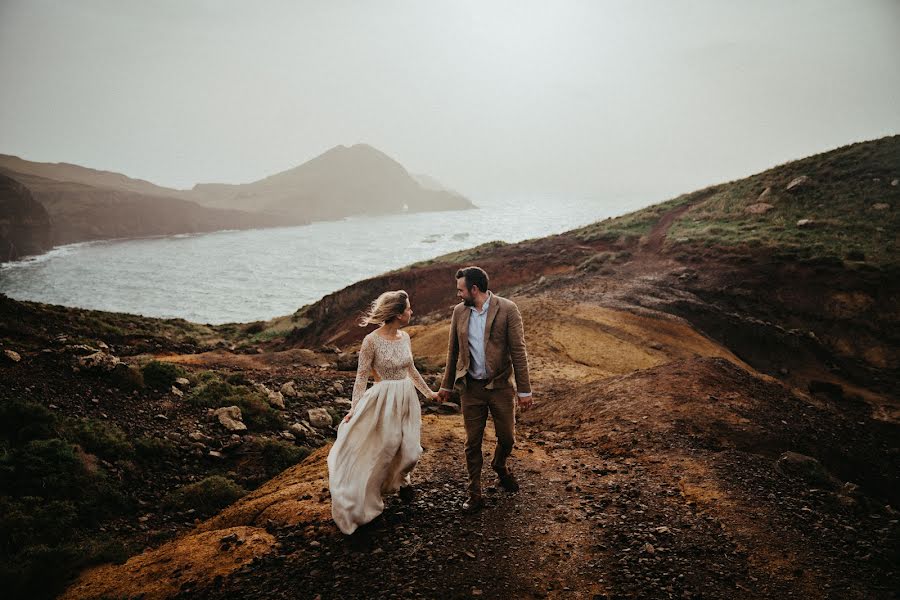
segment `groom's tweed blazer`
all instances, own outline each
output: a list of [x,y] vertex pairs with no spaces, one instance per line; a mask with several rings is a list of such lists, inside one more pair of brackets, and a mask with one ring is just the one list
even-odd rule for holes
[[[511,387],[514,373],[515,385],[519,394],[531,392],[523,325],[521,315],[515,303],[492,293],[485,324],[485,363],[488,379],[485,389],[501,389]],[[458,380],[464,381],[470,362],[468,335],[468,328],[470,308],[461,302],[454,307],[451,320],[446,367],[441,387],[445,389],[452,389]]]

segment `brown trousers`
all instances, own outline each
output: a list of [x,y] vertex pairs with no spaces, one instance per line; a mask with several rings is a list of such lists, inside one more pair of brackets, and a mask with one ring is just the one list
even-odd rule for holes
[[474,495],[480,495],[482,491],[481,484],[481,475],[483,463],[482,444],[488,413],[492,416],[497,437],[497,442],[491,466],[499,475],[507,472],[506,460],[511,454],[515,441],[515,425],[516,393],[513,387],[491,390],[484,387],[487,382],[475,380],[468,376],[461,394],[461,411],[463,415],[466,434],[465,452],[468,472],[468,493]]

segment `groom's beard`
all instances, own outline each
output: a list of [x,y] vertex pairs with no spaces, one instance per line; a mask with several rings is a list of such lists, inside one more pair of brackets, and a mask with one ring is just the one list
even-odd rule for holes
[[468,307],[474,307],[475,303],[474,299],[470,298],[468,299],[464,298],[463,301],[464,305]]

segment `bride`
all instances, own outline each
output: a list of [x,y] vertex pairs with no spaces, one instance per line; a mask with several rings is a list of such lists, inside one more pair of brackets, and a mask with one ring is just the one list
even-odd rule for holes
[[[414,365],[409,335],[400,329],[409,323],[412,313],[407,291],[388,291],[379,296],[362,319],[359,325],[380,324],[379,328],[369,333],[363,340],[359,354],[357,374],[352,396],[351,409],[338,427],[336,440],[329,452],[327,460],[333,519],[343,533],[350,534],[379,515],[384,509],[383,495],[398,492],[403,501],[410,502],[414,494],[410,481],[410,474],[421,456],[420,436],[421,414],[415,387],[429,399],[437,400],[438,395],[430,389]],[[366,391],[369,373],[374,370],[376,383]]]

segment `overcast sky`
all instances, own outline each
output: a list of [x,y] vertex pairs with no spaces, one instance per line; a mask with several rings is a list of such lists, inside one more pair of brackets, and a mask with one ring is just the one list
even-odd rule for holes
[[590,197],[655,196],[654,201],[848,143],[900,132],[900,0],[646,1],[395,1],[245,2],[173,0],[0,0],[0,152],[38,161],[68,162],[115,171],[181,189],[199,182],[248,182],[297,165],[336,145],[366,142],[388,153],[413,172],[427,174],[476,199],[496,194],[563,194]]

